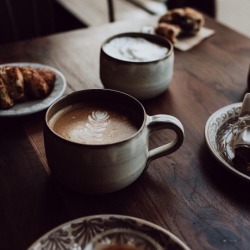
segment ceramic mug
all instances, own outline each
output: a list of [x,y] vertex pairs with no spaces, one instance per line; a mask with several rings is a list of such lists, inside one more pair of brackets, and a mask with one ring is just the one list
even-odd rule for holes
[[[121,189],[127,186],[136,180],[147,167],[151,161],[175,151],[182,145],[184,137],[184,130],[180,121],[175,117],[168,115],[160,115],[148,116],[145,111],[143,106],[138,100],[127,94],[118,91],[106,89],[88,89],[74,92],[53,103],[46,112],[44,131],[44,141],[47,160],[52,173],[56,179],[71,189],[81,192],[91,194],[97,194],[113,192]],[[149,136],[151,133],[163,129],[168,129],[173,130],[176,134],[176,138],[170,142],[151,150],[148,149],[149,141]]]
[[124,33],[113,36],[108,39],[102,44],[100,54],[100,78],[105,88],[118,90],[129,94],[140,100],[146,100],[157,96],[165,91],[168,87],[173,77],[174,57],[174,52],[172,43],[164,38],[156,35],[136,32],[137,33]]

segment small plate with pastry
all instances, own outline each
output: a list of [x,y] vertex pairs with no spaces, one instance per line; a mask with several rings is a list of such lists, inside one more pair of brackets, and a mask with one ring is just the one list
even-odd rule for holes
[[158,21],[154,27],[143,27],[142,32],[153,33],[163,37],[169,40],[173,43],[174,47],[182,51],[186,51],[192,48],[206,38],[207,38],[215,33],[215,31],[211,29],[204,27],[205,23],[205,19],[203,14],[196,10],[192,8],[188,7],[182,8],[177,8],[169,10],[163,15],[159,17]]
[[22,62],[18,63],[0,64],[0,117],[22,116],[41,111],[47,108],[56,100],[64,94],[66,87],[66,80],[63,74],[56,69],[50,66],[37,63],[31,63]]

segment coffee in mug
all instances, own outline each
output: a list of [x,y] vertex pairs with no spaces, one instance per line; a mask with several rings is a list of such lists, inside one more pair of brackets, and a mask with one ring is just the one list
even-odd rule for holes
[[134,121],[134,119],[127,114],[127,113],[116,107],[107,107],[99,105],[94,103],[92,104],[80,104],[72,105],[63,109],[59,112],[51,119],[50,124],[54,132],[68,140],[79,143],[88,144],[106,144],[118,142],[126,139],[130,137],[138,131],[138,125]]
[[[52,175],[60,182],[69,188],[81,192],[91,194],[98,194],[114,192],[128,186],[136,180],[149,165],[151,161],[176,151],[182,144],[184,137],[184,131],[181,122],[173,116],[160,114],[152,116],[147,115],[143,106],[138,100],[127,94],[118,91],[107,89],[88,89],[74,92],[53,103],[48,109],[46,113],[44,131],[44,141],[46,156]],[[162,145],[153,149],[149,150],[149,140],[150,134],[162,129],[169,129],[174,131],[176,135],[174,139],[170,142],[162,142]]]

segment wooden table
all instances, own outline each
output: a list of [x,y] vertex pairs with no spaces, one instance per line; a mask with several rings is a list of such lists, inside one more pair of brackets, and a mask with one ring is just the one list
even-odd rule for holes
[[[27,248],[37,239],[51,229],[65,222],[80,217],[98,214],[117,214],[133,216],[155,223],[175,234],[193,249],[250,249],[250,212],[249,183],[233,174],[221,165],[210,152],[204,137],[204,127],[209,116],[223,106],[242,101],[247,88],[246,81],[250,58],[250,40],[208,18],[205,26],[216,29],[216,34],[203,42],[188,52],[175,51],[175,68],[173,81],[165,93],[151,100],[143,102],[148,114],[166,113],[175,116],[181,120],[185,129],[185,141],[181,148],[174,153],[153,162],[150,167],[134,184],[123,190],[112,194],[100,196],[89,196],[73,192],[56,183],[50,175],[45,156],[42,129],[45,111],[24,117],[0,118],[0,249],[22,250]],[[101,43],[109,36],[123,31],[138,31],[144,25],[155,23],[156,18],[145,20],[120,22],[17,43],[0,47],[0,63],[15,62],[37,62],[50,65],[60,70],[66,77],[68,84],[66,94],[79,89],[102,88],[99,76],[99,51]],[[163,137],[159,136],[152,139],[152,146],[160,144]]]

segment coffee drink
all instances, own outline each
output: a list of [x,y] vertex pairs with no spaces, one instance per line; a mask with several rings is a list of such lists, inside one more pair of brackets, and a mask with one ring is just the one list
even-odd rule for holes
[[112,89],[124,92],[140,100],[146,100],[157,96],[166,91],[173,77],[174,55],[173,45],[168,40],[156,35],[137,32],[133,33],[126,33],[118,34],[107,39],[101,47],[100,54],[100,78],[104,87],[108,89]]
[[79,143],[86,144],[104,144],[115,143],[126,139],[130,137],[135,134],[138,130],[137,126],[129,116],[128,114],[122,112],[109,107],[105,107],[91,104],[92,105],[75,104],[64,108],[60,111],[54,115],[54,116],[50,121],[50,125],[57,134],[63,137],[68,140]]
[[[153,160],[176,151],[182,144],[184,137],[183,127],[179,120],[174,117],[167,115],[160,115],[147,116],[143,105],[136,99],[122,92],[108,89],[86,89],[88,90],[75,91],[55,102],[48,108],[45,118],[44,131],[44,143],[47,160],[52,174],[58,181],[73,190],[89,194],[100,194],[113,192],[124,188],[136,180]],[[163,129],[169,129],[175,131],[176,137],[171,142],[163,142],[157,147],[149,149],[150,134]]]
[[122,60],[132,62],[147,62],[157,60],[164,58],[167,54],[169,50],[167,47],[156,43],[154,43],[144,38],[138,37],[134,37],[124,36],[122,37],[118,37],[113,39],[105,44],[103,47],[104,52],[108,54],[109,56]]

